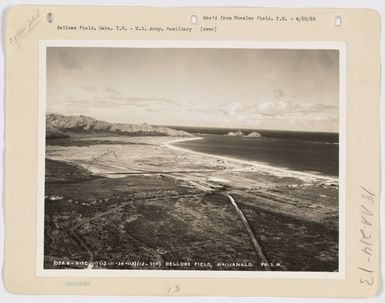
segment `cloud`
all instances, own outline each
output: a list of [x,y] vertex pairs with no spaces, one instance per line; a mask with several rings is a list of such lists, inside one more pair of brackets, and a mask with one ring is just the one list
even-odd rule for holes
[[175,105],[180,105],[179,103],[173,100],[165,98],[161,98],[153,97],[155,98],[148,97],[150,98],[136,97],[111,97],[108,99],[112,99],[112,100],[125,102],[127,104],[131,103],[132,104],[146,106],[151,106],[151,104],[156,103],[165,103]]
[[59,53],[59,58],[62,66],[66,69],[77,69],[81,70],[82,68],[81,64],[80,64],[79,60],[74,57],[70,55],[67,52],[61,51]]
[[[117,110],[133,112],[141,109],[145,111],[149,108],[149,111],[169,111],[171,112],[181,107],[181,104],[173,100],[167,98],[153,97],[138,97],[125,95],[115,88],[110,85],[100,89],[93,85],[84,85],[80,85],[67,95],[60,97],[62,99],[61,103],[72,108],[81,108],[82,106],[86,108],[97,107],[106,110],[112,108]],[[58,96],[50,94],[48,98],[58,98]]]
[[80,84],[79,86],[80,92],[77,94],[75,99],[71,94],[67,96],[66,100],[63,100],[67,103],[83,102],[87,104],[99,105],[103,107],[112,105],[117,106],[136,106],[140,107],[169,106],[181,106],[182,103],[168,98],[156,97],[146,97],[128,96],[124,94],[115,88],[110,86],[105,87],[100,89],[93,85]]
[[239,112],[242,108],[242,105],[238,102],[233,102],[235,103],[230,103],[226,105],[222,108],[220,110],[221,112],[230,117],[234,117],[235,115],[239,113]]
[[339,54],[337,50],[332,51],[330,50],[328,51],[319,51],[318,54],[319,61],[321,65],[322,66],[326,68],[331,68],[335,67],[338,64]]
[[106,92],[117,95],[120,95],[120,92],[119,92],[115,89],[109,86],[108,85],[105,89]]
[[275,100],[267,101],[263,101],[259,102],[254,106],[249,109],[253,110],[258,113],[265,116],[271,116],[284,115],[288,113],[292,110],[293,106],[289,101],[284,100],[274,99]]
[[338,125],[338,119],[339,107],[328,105],[322,103],[300,102],[295,102],[285,97],[283,90],[277,89],[272,92],[271,99],[258,101],[253,105],[244,105],[238,101],[231,102],[218,109],[218,114],[222,114],[224,121],[230,125],[234,123],[251,127],[255,127],[267,125],[277,126],[289,124],[296,125],[305,129],[309,126],[324,125],[325,127],[329,125]]
[[155,103],[161,103],[166,104],[175,105],[179,106],[181,104],[173,100],[167,98],[151,97],[144,97],[126,96],[116,89],[109,86],[105,87],[106,96],[102,96],[102,98],[105,98],[108,102],[108,100],[112,100],[116,101],[121,102],[127,105],[133,105],[142,106],[144,107],[153,105]]
[[298,112],[303,114],[304,115],[312,114],[313,113],[317,114],[328,113],[338,113],[339,108],[337,106],[333,106],[327,105],[320,103],[316,104],[307,104],[297,105],[299,106],[294,109],[293,108],[293,112]]
[[274,117],[281,116],[300,115],[304,116],[311,115],[334,114],[338,114],[338,107],[326,105],[321,103],[314,104],[304,103],[293,103],[289,101],[285,100],[273,100],[271,101],[263,101],[258,103],[254,106],[247,107],[248,111],[260,114],[262,116]]
[[257,101],[255,105],[249,106],[244,110],[248,110],[247,111],[259,114],[263,116],[273,117],[287,114],[291,112],[296,105],[293,105],[291,101],[285,98],[284,92],[280,89],[275,89],[272,93],[273,97],[269,100],[265,100]]
[[315,114],[321,115],[325,113],[328,114],[338,114],[338,107],[336,106],[326,105],[322,103],[318,103],[316,104],[308,102],[296,103],[292,102],[290,99],[286,98],[282,90],[276,89],[274,92],[274,97],[270,100],[263,100],[256,103],[255,105],[247,107],[245,110],[257,113],[263,116],[275,117],[280,116],[289,116],[294,114],[303,115]]
[[85,91],[90,92],[95,92],[99,90],[95,87],[96,86],[91,85],[80,84],[80,88]]

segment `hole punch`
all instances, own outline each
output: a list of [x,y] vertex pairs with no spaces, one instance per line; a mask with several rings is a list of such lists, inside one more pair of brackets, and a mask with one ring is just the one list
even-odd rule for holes
[[342,18],[339,16],[338,15],[335,19],[335,25],[336,27],[340,27],[342,23]]
[[195,25],[196,24],[198,23],[198,17],[196,15],[192,15],[191,18],[191,23]]
[[53,13],[49,12],[47,15],[47,19],[48,23],[52,23],[54,20],[54,18]]

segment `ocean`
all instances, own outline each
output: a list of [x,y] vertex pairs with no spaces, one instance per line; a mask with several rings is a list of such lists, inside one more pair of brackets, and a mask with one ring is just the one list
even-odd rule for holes
[[[339,137],[338,133],[327,133],[305,132],[291,131],[257,130],[263,136],[259,138],[236,137],[228,136],[227,133],[231,131],[238,131],[238,129],[205,128],[189,127],[181,127],[171,126],[175,129],[184,130],[202,138],[201,140],[187,141],[173,144],[176,146],[199,152],[230,157],[243,160],[255,161],[276,167],[297,171],[329,176],[338,177],[339,165]],[[242,129],[241,131],[246,135],[256,130],[248,130]]]

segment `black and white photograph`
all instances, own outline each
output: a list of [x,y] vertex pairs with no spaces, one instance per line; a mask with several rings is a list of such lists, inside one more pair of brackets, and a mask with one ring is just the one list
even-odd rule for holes
[[155,47],[64,46],[45,47],[44,118],[43,194],[40,199],[43,206],[41,217],[43,224],[41,257],[43,270],[87,272],[173,271],[194,272],[280,272],[337,273],[341,271],[341,202],[340,196],[342,155],[341,150],[341,81],[340,50],[335,48],[219,47]]

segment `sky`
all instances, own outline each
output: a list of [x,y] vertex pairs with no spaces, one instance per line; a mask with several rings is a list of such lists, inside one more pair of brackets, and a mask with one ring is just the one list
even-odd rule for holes
[[47,113],[57,113],[67,115],[83,115],[114,123],[124,123],[185,126],[262,129],[338,132],[339,116],[339,54],[337,50],[255,49],[221,49],[109,48],[83,47],[48,47],[47,52]]

